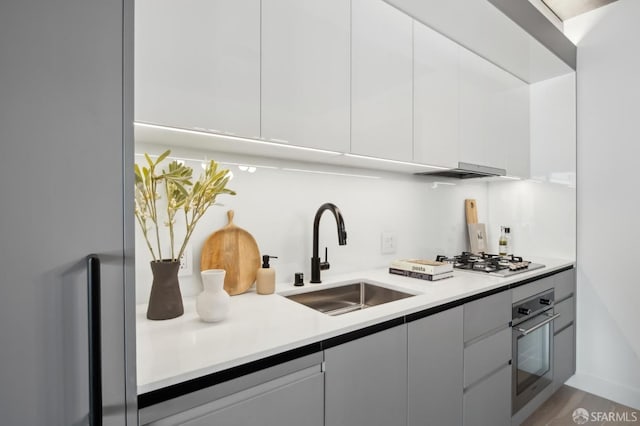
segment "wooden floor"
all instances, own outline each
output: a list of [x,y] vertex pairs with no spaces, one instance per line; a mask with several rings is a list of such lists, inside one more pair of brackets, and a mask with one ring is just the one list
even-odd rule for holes
[[[640,410],[631,408],[569,386],[564,385],[529,417],[523,422],[521,426],[574,426],[578,424],[584,424],[588,426],[640,425]],[[579,408],[584,408],[589,414],[589,421],[581,423],[573,421],[573,412]],[[601,416],[612,416],[608,413],[614,413],[613,416],[618,416],[618,422],[612,417],[608,419]],[[592,421],[593,415],[600,416],[600,421]]]

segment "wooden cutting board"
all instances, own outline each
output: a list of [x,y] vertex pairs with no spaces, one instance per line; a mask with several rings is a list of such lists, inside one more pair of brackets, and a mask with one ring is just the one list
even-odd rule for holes
[[230,296],[243,293],[249,289],[255,281],[257,272],[260,266],[260,253],[257,243],[251,234],[233,223],[234,212],[230,209],[227,213],[228,217],[228,224],[211,235],[204,244],[201,257],[201,270],[214,269],[224,269],[226,272],[224,284],[224,288]]
[[470,246],[470,251],[473,253],[480,253],[488,251],[487,237],[485,224],[481,223],[478,223],[477,204],[475,199],[465,199],[465,208],[468,230]]
[[465,208],[466,218],[467,224],[477,224],[478,222],[477,211],[477,207],[476,200],[474,199],[466,199],[465,202]]

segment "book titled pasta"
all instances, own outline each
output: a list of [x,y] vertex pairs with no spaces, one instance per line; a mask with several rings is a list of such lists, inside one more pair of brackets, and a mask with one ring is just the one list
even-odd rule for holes
[[434,275],[438,275],[444,273],[453,271],[453,264],[449,263],[430,260],[414,259],[404,259],[402,260],[396,260],[392,261],[390,266],[391,268]]

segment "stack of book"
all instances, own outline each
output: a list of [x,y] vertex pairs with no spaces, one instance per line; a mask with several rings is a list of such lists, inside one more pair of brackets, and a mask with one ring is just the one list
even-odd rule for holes
[[392,261],[389,270],[390,274],[400,275],[408,277],[432,281],[435,281],[451,277],[453,276],[453,266],[451,263],[439,262],[430,260],[412,259],[405,259],[401,260],[396,260]]

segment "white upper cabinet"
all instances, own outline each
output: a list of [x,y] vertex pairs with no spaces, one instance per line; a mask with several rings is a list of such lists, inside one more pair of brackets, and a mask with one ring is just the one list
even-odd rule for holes
[[528,178],[530,158],[529,149],[530,144],[529,125],[529,85],[484,59],[469,51],[461,48],[460,63],[461,67],[460,110],[460,161],[505,169],[508,176]]
[[413,161],[420,163],[448,167],[458,167],[459,117],[459,46],[447,38],[418,22],[414,22],[414,117],[413,121],[414,141]]
[[262,93],[261,102],[263,138],[305,146],[345,152],[349,152],[350,126],[349,116],[350,88],[350,3],[344,0],[264,0],[262,4]]
[[503,116],[506,90],[504,76],[505,72],[486,60],[465,49],[460,49],[460,85],[460,161],[468,163],[506,169],[506,148],[503,138],[499,136],[504,122]]
[[531,86],[531,175],[533,179],[575,186],[576,181],[576,77],[573,73],[536,83]]
[[[529,86],[509,73],[422,24],[382,0],[136,0],[135,32],[135,119],[140,122],[269,140],[281,143],[399,161],[454,168],[461,162],[506,169],[508,176],[529,177]],[[261,154],[279,156],[282,148],[265,147]],[[246,153],[246,148],[235,142],[229,150]]]
[[352,65],[351,153],[395,160],[412,161],[413,157],[412,124],[412,75],[413,71],[412,48],[412,19],[381,0],[352,0]]
[[260,0],[136,0],[135,45],[135,120],[187,128],[195,128],[252,137],[260,137]]
[[514,76],[507,74],[508,86],[506,93],[504,112],[504,117],[503,136],[506,147],[506,167],[507,175],[526,179],[530,177],[530,86]]

